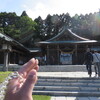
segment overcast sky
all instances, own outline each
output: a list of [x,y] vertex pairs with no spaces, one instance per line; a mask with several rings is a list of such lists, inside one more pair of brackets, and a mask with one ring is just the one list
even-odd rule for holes
[[100,8],[100,0],[0,0],[0,12],[16,12],[16,13],[19,17],[23,11],[26,11],[30,18],[31,17],[33,19],[38,18],[36,17],[41,16],[44,20],[48,14],[54,15],[52,14],[58,14],[67,13],[67,12],[72,16],[74,16],[76,14],[81,15],[79,14],[83,14],[83,15],[87,13],[88,15],[91,11],[91,13],[98,12]]

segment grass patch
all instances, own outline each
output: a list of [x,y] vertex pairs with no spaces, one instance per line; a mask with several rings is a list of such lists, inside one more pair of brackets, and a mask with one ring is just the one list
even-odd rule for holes
[[7,71],[9,72],[0,72],[0,83],[4,81],[5,79],[9,74],[10,73],[12,72]]
[[[32,100],[50,100],[51,97],[50,96],[40,95],[32,95],[34,99]],[[9,72],[0,72],[0,83],[4,81],[5,79],[9,74],[10,73],[12,72],[7,71]]]
[[33,95],[33,100],[50,100],[52,98],[50,96],[40,95]]

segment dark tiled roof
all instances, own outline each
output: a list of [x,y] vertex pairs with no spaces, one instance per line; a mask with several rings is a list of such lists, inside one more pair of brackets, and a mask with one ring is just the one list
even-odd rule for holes
[[10,36],[3,35],[5,34],[0,33],[0,39],[1,39],[8,42],[12,42],[14,40],[9,37]]
[[0,43],[4,42],[3,41],[7,43],[12,45],[13,46],[17,46],[15,47],[21,48],[21,49],[29,52],[29,50],[22,44],[10,37],[4,34],[0,33]]

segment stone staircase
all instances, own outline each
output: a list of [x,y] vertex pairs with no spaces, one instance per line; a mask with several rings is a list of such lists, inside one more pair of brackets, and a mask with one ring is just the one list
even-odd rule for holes
[[82,97],[91,96],[95,97],[100,96],[100,79],[96,78],[87,78],[89,77],[85,78],[84,76],[84,78],[68,77],[52,77],[46,76],[48,77],[43,76],[39,76],[37,84],[36,84],[34,89],[33,94],[38,95],[44,95],[59,96],[77,96]]

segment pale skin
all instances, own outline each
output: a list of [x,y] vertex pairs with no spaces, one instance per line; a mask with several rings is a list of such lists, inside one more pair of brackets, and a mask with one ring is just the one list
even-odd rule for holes
[[25,64],[24,64],[22,68],[18,70],[18,72],[23,78],[23,80],[21,80],[18,78],[17,78],[10,80],[9,84],[8,85],[6,95],[4,100],[33,100],[32,96],[32,92],[35,84],[37,81],[37,72],[39,68],[38,64],[38,60],[35,60],[33,57],[32,59]]

